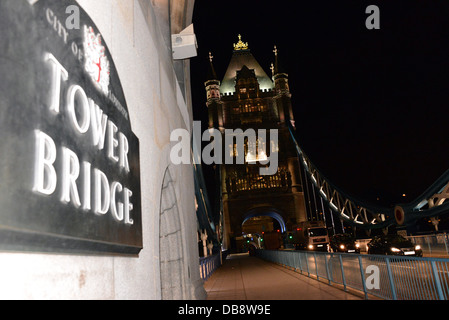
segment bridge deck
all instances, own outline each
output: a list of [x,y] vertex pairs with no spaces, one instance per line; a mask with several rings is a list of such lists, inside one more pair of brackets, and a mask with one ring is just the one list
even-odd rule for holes
[[245,254],[236,254],[228,256],[222,267],[216,270],[204,285],[208,296],[208,300],[360,300],[364,298],[354,295],[301,274],[282,267]]

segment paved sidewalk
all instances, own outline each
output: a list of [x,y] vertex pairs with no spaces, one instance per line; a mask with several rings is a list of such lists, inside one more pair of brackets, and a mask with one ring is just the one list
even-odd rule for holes
[[216,270],[206,282],[204,286],[208,295],[208,300],[362,300],[362,297],[356,296],[301,274],[255,257],[251,257],[247,254],[237,254],[228,256],[223,266]]

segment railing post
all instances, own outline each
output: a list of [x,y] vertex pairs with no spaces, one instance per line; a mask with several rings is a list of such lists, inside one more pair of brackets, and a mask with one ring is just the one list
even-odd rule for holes
[[358,258],[359,262],[359,266],[360,270],[362,283],[363,289],[363,291],[365,295],[365,299],[368,299],[368,295],[365,280],[364,270],[363,267],[362,258],[359,254]]
[[315,271],[317,279],[318,280],[319,280],[318,269],[316,257],[316,252],[313,253],[315,264]]
[[445,300],[444,295],[441,284],[437,268],[436,263],[433,259],[431,262],[432,271],[434,279],[434,281],[438,294],[438,296],[439,300]]
[[449,254],[447,240],[447,235],[445,232],[443,236],[446,252],[446,254]]
[[301,274],[303,273],[302,263],[301,256],[302,253],[301,252],[297,252],[297,255],[299,259],[299,262],[298,263]]
[[200,275],[203,280],[204,278],[203,263],[204,262],[200,261]]
[[346,284],[346,280],[344,270],[342,258],[342,255],[340,254],[338,254],[340,262],[342,276],[342,280],[344,288],[344,291],[347,291]]
[[297,263],[296,265],[296,252],[294,251],[292,251],[293,259],[292,257],[293,263],[293,267],[296,272],[297,267],[296,269],[296,267]]
[[331,276],[329,270],[328,260],[328,256],[332,257],[332,254],[329,255],[327,252],[324,256],[325,256],[325,263],[327,276],[328,280],[328,284],[331,285]]
[[397,300],[397,297],[395,287],[391,270],[390,265],[390,260],[387,256],[385,259],[388,276],[393,300]]
[[308,260],[308,254],[309,253],[305,252],[306,260],[306,265],[307,269],[308,277],[310,277],[310,274]]

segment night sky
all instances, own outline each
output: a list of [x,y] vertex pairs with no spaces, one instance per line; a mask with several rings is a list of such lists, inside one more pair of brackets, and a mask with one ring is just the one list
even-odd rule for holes
[[[196,0],[193,21],[199,47],[197,57],[191,59],[191,78],[195,120],[203,120],[203,131],[207,126],[207,112],[204,85],[207,74],[209,50],[214,57],[214,64],[218,77],[222,79],[232,55],[233,45],[241,33],[243,42],[248,42],[250,50],[267,74],[271,75],[270,66],[274,59],[273,46],[277,46],[281,64],[288,74],[297,129],[303,149],[320,171],[341,189],[365,201],[390,206],[400,202],[409,202],[416,198],[449,168],[449,137],[447,124],[449,112],[449,3],[445,0],[434,1],[400,0],[388,1],[298,1],[286,0],[268,1],[262,0],[216,1]],[[368,5],[377,5],[380,10],[380,30],[368,30],[365,25],[368,15],[365,10]]]

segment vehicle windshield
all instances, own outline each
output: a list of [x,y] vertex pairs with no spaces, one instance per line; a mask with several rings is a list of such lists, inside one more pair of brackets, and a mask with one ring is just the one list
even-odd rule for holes
[[309,231],[309,236],[312,237],[319,236],[323,236],[327,235],[327,229],[322,227],[318,227],[320,228],[310,228]]

